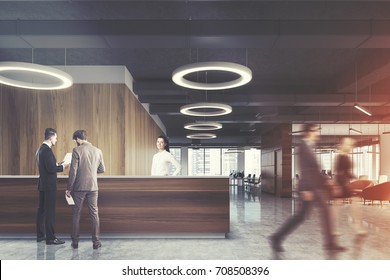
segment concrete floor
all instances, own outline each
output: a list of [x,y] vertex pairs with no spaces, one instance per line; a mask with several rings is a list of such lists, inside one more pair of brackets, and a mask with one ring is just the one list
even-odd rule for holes
[[37,243],[33,237],[0,236],[0,260],[27,260],[46,259],[69,260],[73,259],[88,260],[230,260],[268,260],[276,258],[290,260],[314,260],[335,259],[352,260],[356,259],[369,260],[390,260],[390,205],[387,201],[381,207],[377,202],[373,205],[364,205],[360,200],[356,200],[352,203],[361,211],[362,225],[368,235],[357,247],[353,242],[355,235],[349,210],[351,204],[338,203],[330,206],[339,213],[338,225],[339,243],[348,248],[347,251],[333,255],[329,255],[322,250],[322,240],[318,210],[315,208],[309,219],[286,239],[283,246],[286,250],[282,255],[274,256],[271,250],[267,239],[284,220],[292,214],[297,205],[296,199],[279,198],[263,193],[260,198],[250,198],[232,186],[230,199],[231,223],[231,231],[225,239],[167,238],[152,239],[116,238],[102,236],[103,247],[97,250],[92,250],[92,243],[89,236],[85,236],[80,242],[77,250],[71,248],[69,234],[58,234],[58,237],[66,239],[65,245],[47,245],[43,242]]

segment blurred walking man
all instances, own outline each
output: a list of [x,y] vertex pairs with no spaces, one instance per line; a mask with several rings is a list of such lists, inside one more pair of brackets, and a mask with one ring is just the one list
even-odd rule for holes
[[336,244],[334,235],[332,234],[330,209],[327,203],[328,197],[328,191],[325,186],[326,182],[326,178],[321,173],[320,167],[313,150],[315,144],[319,137],[319,133],[320,129],[318,125],[314,124],[305,124],[303,128],[304,137],[299,143],[297,151],[301,174],[298,186],[300,205],[298,211],[284,222],[281,226],[270,238],[272,250],[275,253],[283,252],[284,250],[281,244],[286,237],[300,225],[304,222],[305,218],[310,214],[314,202],[321,209],[321,218],[324,241],[324,249],[332,251],[342,251],[346,249]]

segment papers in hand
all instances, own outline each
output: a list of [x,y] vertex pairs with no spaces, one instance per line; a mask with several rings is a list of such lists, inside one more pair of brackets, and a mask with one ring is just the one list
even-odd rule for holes
[[72,157],[72,153],[67,153],[64,158],[63,161],[64,164],[70,164],[71,162]]
[[67,200],[68,205],[75,205],[75,203],[72,197],[73,196],[67,196],[65,193],[66,202]]

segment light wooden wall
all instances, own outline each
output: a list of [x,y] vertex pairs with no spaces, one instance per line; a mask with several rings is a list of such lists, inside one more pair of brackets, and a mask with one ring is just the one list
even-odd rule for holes
[[105,175],[149,175],[153,153],[157,152],[155,144],[157,136],[163,133],[129,89],[123,84],[77,84],[68,89],[59,91],[41,91],[21,89],[0,85],[0,175],[37,175],[37,169],[34,159],[35,152],[44,139],[43,133],[46,127],[51,127],[57,129],[58,139],[57,145],[52,148],[59,162],[67,152],[71,152],[75,144],[72,140],[72,133],[78,129],[85,129],[88,133],[88,140],[102,150],[107,170]]

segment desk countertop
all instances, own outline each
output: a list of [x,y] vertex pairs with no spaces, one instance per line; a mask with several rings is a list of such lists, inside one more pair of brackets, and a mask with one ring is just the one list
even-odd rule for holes
[[[230,177],[226,176],[116,176],[118,175],[112,176],[99,176],[98,174],[98,179],[207,179],[220,178],[224,178],[228,179]],[[38,175],[3,175],[5,176],[0,176],[0,179],[4,178],[5,179],[9,179],[30,178],[38,178]],[[63,175],[59,175],[58,178],[68,178],[68,176]]]

